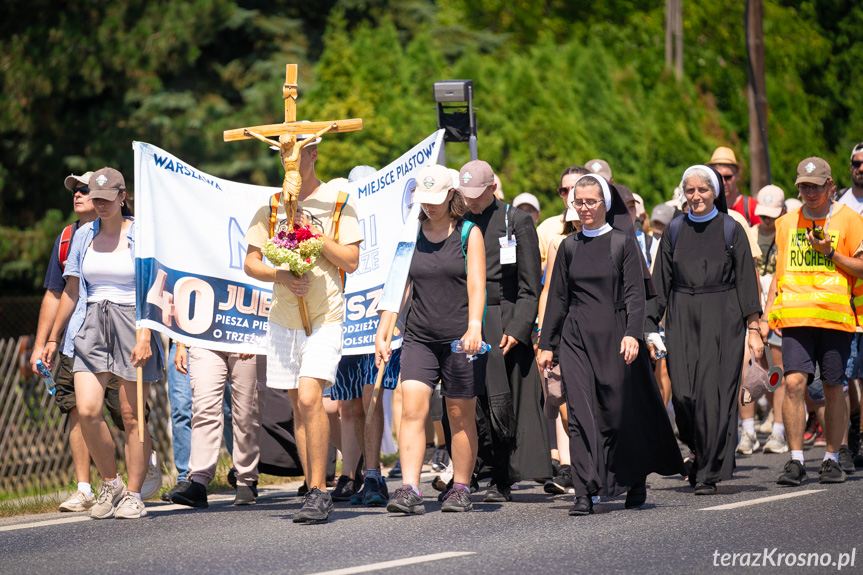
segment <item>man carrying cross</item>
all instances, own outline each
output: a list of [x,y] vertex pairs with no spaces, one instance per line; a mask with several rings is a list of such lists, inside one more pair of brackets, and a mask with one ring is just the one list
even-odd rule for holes
[[[288,391],[294,410],[296,443],[309,490],[303,507],[292,520],[299,523],[325,521],[334,507],[325,486],[326,460],[329,438],[329,425],[322,401],[323,391],[333,384],[341,355],[343,311],[345,307],[340,269],[350,273],[358,267],[359,245],[363,239],[353,199],[349,198],[343,206],[338,205],[339,190],[337,185],[322,183],[315,175],[315,163],[318,157],[317,140],[303,146],[300,155],[299,171],[301,178],[296,215],[293,224],[310,227],[324,236],[323,252],[315,267],[301,277],[295,277],[289,270],[275,269],[263,262],[262,248],[271,234],[271,205],[269,201],[257,211],[244,238],[249,247],[243,268],[248,275],[261,281],[273,282],[273,297],[269,315],[267,338],[267,386]],[[273,233],[290,228],[284,202],[277,202],[276,222]],[[300,297],[305,297],[312,332],[307,337],[299,310]],[[300,144],[309,137],[301,135],[296,138]]]

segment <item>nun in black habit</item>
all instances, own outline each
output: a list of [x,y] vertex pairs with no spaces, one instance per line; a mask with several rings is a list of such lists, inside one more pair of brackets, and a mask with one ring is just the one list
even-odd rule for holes
[[667,363],[672,386],[672,397],[680,439],[696,455],[689,470],[689,480],[698,495],[716,494],[716,482],[730,478],[734,467],[737,432],[737,397],[743,364],[744,345],[749,344],[756,359],[763,355],[763,345],[758,330],[758,319],[761,314],[759,285],[746,232],[727,215],[723,180],[713,168],[698,165],[685,170],[681,185],[691,211],[672,220],[662,236],[653,277],[659,295],[649,302],[646,325],[648,345],[652,355],[665,347],[656,333],[663,316],[668,350]]
[[654,294],[649,272],[636,239],[631,217],[617,190],[600,177],[585,174],[576,183],[574,205],[584,226],[583,231],[563,239],[555,263],[540,343],[539,367],[551,368],[554,350],[558,350],[569,415],[569,429],[575,500],[569,515],[586,515],[593,512],[591,495],[616,496],[627,491],[626,508],[640,507],[646,500],[646,476],[653,472],[666,475],[684,473],[684,468],[679,449],[653,374],[646,348],[640,340],[644,331],[645,298]]

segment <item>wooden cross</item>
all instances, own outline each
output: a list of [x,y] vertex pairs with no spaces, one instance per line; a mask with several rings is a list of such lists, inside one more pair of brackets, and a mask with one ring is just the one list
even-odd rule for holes
[[301,134],[316,133],[325,128],[331,127],[330,132],[342,132],[357,131],[363,128],[362,119],[351,119],[326,122],[307,122],[297,123],[296,118],[297,80],[297,64],[287,64],[286,69],[286,79],[283,88],[283,97],[285,101],[285,122],[280,124],[274,124],[227,130],[223,132],[225,142],[249,139],[255,138],[249,133],[252,132],[267,137],[289,134],[297,135]]

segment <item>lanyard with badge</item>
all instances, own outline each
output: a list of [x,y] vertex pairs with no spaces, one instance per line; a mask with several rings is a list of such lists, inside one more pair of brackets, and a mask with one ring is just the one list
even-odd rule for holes
[[509,213],[511,205],[507,204],[505,218],[506,232],[504,237],[499,238],[500,250],[500,261],[501,265],[512,264],[516,264],[516,248],[517,242],[514,236],[510,237],[509,226]]

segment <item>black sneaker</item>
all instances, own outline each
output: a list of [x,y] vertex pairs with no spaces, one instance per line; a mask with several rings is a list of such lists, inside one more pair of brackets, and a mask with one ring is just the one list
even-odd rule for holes
[[483,499],[483,502],[492,503],[499,503],[512,501],[511,489],[509,485],[500,486],[496,483],[491,483]]
[[382,507],[388,504],[389,494],[385,479],[382,476],[379,481],[371,477],[367,477],[363,485],[364,492],[362,502],[364,505],[372,507]]
[[798,486],[807,481],[808,479],[805,469],[801,463],[793,459],[787,462],[784,467],[784,471],[777,480],[777,484],[788,486]]
[[206,485],[195,482],[190,482],[189,487],[172,495],[171,500],[174,503],[197,508],[207,508],[208,506]]
[[402,478],[402,472],[400,463],[400,459],[397,459],[394,466],[389,472],[387,477],[391,479],[398,479]]
[[235,489],[237,488],[237,471],[235,467],[231,467],[228,472],[226,477],[227,481],[232,488]]
[[701,483],[697,483],[694,489],[694,495],[698,496],[713,495],[717,494],[717,488],[715,484],[716,483],[705,482]]
[[838,455],[839,467],[847,474],[854,473],[855,469],[853,453],[848,446],[841,446]]
[[819,469],[819,482],[823,484],[836,483],[842,483],[846,481],[847,475],[837,462],[830,459],[828,459],[823,461]]
[[445,446],[437,446],[435,449],[431,462],[431,469],[436,472],[441,472],[445,470],[449,464],[450,458]]
[[304,481],[302,485],[298,488],[297,493],[297,497],[305,497],[308,493],[309,491],[308,486],[306,481]]
[[317,488],[312,488],[306,495],[305,503],[300,510],[293,518],[293,523],[305,523],[322,522],[326,521],[334,508],[331,497],[328,493]]
[[574,505],[570,508],[568,512],[570,516],[586,516],[594,513],[592,501],[592,497],[588,495],[583,496],[579,496],[575,498]]
[[470,496],[470,490],[460,485],[458,486],[453,486],[447,493],[441,508],[441,512],[463,512],[472,510],[472,504]]
[[425,514],[425,509],[424,504],[422,499],[410,486],[404,485],[395,491],[392,497],[389,501],[386,508],[390,512],[399,512],[409,514]]
[[237,485],[235,500],[233,504],[235,506],[239,506],[256,505],[256,495],[251,486]]
[[353,495],[357,492],[356,485],[354,480],[345,475],[341,475],[339,478],[335,488],[331,494],[332,501],[349,501]]
[[547,481],[544,485],[544,492],[551,494],[563,494],[567,493],[572,494],[574,493],[574,487],[571,468],[569,465],[562,465],[557,476]]
[[646,501],[647,494],[645,481],[642,481],[637,484],[633,485],[627,493],[625,501],[625,508],[630,509],[637,508],[643,505]]
[[164,492],[161,496],[161,500],[167,502],[171,502],[172,496],[176,493],[186,490],[190,485],[190,481],[179,481],[173,488],[168,491]]

